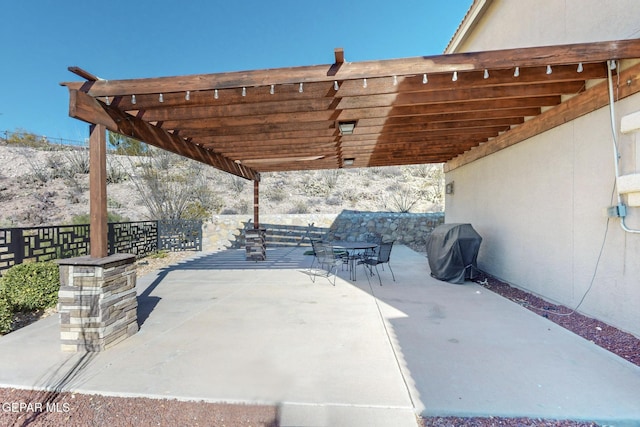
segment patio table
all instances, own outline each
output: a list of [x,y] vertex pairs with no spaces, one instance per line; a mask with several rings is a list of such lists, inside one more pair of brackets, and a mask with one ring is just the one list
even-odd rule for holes
[[339,241],[331,241],[330,243],[334,248],[338,249],[342,249],[346,251],[348,256],[350,276],[350,280],[356,281],[356,268],[355,261],[358,257],[357,256],[358,252],[375,248],[379,245],[376,243],[360,241],[353,241],[355,242],[337,240]]

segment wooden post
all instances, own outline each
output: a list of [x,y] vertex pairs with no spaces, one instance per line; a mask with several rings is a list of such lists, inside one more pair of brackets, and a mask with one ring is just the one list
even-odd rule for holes
[[90,166],[89,188],[90,192],[90,256],[93,258],[103,258],[108,256],[107,231],[108,233],[107,213],[106,170],[106,129],[103,124],[91,125],[90,132],[89,148]]
[[253,220],[254,225],[254,229],[258,229],[259,227],[259,181],[254,179],[254,222]]

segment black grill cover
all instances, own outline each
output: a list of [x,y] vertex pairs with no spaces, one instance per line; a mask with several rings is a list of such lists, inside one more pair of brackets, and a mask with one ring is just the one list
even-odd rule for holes
[[427,239],[427,255],[432,277],[440,280],[458,284],[464,283],[465,279],[472,277],[477,266],[477,257],[482,238],[473,228],[470,224],[444,224],[435,228]]

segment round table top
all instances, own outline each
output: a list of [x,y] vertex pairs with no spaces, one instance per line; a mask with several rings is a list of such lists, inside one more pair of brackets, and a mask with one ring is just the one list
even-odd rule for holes
[[352,250],[359,249],[369,249],[377,247],[378,245],[377,243],[358,241],[351,242],[349,241],[331,241],[330,244],[335,247],[349,250],[354,249]]

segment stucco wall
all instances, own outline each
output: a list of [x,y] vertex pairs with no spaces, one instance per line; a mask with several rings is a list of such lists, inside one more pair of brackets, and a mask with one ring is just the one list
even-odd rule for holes
[[[573,307],[587,294],[580,311],[640,336],[640,235],[622,232],[617,218],[607,219],[606,208],[612,204],[614,176],[612,140],[608,107],[604,108],[564,125],[447,173],[446,182],[455,181],[455,193],[446,197],[447,222],[471,222],[484,239],[478,259],[480,268],[502,279],[554,301]],[[498,0],[493,2],[470,38],[462,46],[468,51],[640,37],[640,1],[538,0],[534,1]],[[624,134],[620,137],[622,173],[640,172],[638,157],[638,136]],[[640,96],[636,95],[615,103],[617,125],[622,116],[640,110]],[[640,229],[640,208],[631,208],[627,224]]]
[[578,43],[635,38],[640,37],[640,2],[636,0],[492,0],[481,19],[472,32],[459,47],[460,52],[491,50],[518,47],[528,47],[569,43]]

